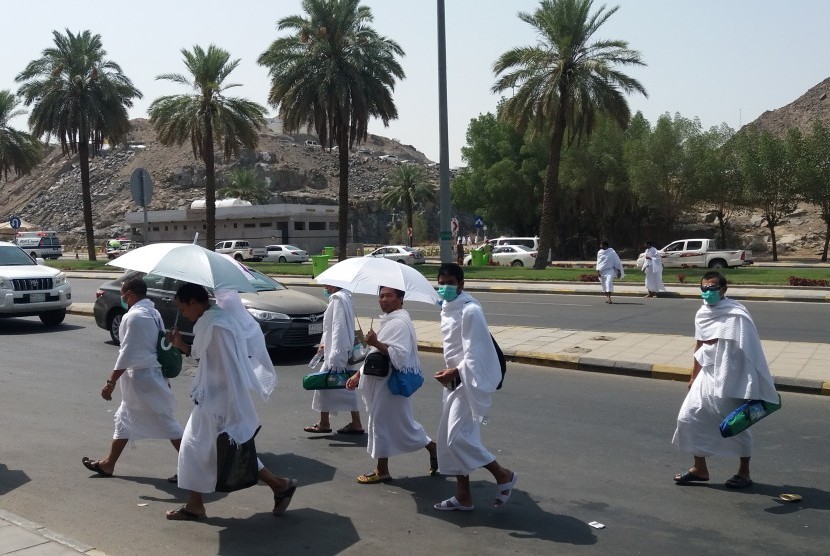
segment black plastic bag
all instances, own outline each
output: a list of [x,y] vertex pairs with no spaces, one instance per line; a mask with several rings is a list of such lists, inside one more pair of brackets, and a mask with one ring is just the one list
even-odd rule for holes
[[231,442],[228,434],[223,432],[217,438],[217,475],[216,492],[231,492],[251,487],[258,483],[258,471],[257,456],[254,439],[261,427],[258,427],[251,439],[241,444]]

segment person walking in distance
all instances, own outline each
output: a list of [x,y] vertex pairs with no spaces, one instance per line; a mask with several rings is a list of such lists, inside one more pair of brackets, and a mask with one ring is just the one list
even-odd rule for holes
[[[96,461],[86,457],[82,458],[83,466],[101,476],[109,477],[113,475],[116,464],[129,440],[150,439],[169,439],[175,449],[179,450],[183,429],[175,417],[175,400],[168,381],[162,375],[156,352],[159,331],[164,330],[162,318],[150,299],[146,298],[147,286],[143,279],[137,277],[128,279],[121,286],[121,303],[127,310],[119,326],[120,349],[114,368],[101,391],[103,400],[111,401],[116,384],[119,384],[122,401],[114,416],[115,429],[109,452],[105,457]],[[175,482],[175,476],[169,479]]]
[[613,292],[615,278],[622,278],[624,274],[623,266],[619,257],[615,250],[611,248],[608,241],[603,241],[597,255],[596,269],[599,276],[602,290],[606,297],[606,303],[611,304],[612,302],[611,295]]
[[486,418],[495,392],[502,378],[499,360],[481,307],[475,299],[464,291],[464,274],[461,265],[445,263],[440,266],[437,279],[439,287],[438,292],[442,299],[441,324],[444,357],[446,368],[433,375],[445,388],[443,392],[443,408],[436,441],[441,474],[456,476],[456,492],[454,496],[433,506],[438,511],[469,511],[474,509],[469,478],[470,472],[482,466],[491,473],[497,484],[493,506],[501,507],[508,501],[518,480],[518,473],[500,465],[482,443],[479,428]]
[[645,276],[645,286],[647,290],[645,297],[650,298],[657,297],[657,293],[665,290],[662,278],[663,267],[660,253],[656,248],[651,241],[646,241],[645,246],[643,269]]

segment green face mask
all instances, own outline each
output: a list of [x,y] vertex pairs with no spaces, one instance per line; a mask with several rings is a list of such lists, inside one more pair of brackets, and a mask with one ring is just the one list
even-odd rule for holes
[[438,295],[445,301],[450,302],[456,299],[458,295],[457,286],[455,285],[441,285],[437,290]]
[[324,289],[323,294],[325,299],[329,299],[331,295],[331,294],[328,290]]
[[121,306],[125,311],[129,309],[129,307],[124,297],[122,296],[120,296],[120,302]]
[[717,304],[721,300],[720,291],[718,290],[713,290],[709,291],[704,291],[700,294],[705,304],[712,306]]

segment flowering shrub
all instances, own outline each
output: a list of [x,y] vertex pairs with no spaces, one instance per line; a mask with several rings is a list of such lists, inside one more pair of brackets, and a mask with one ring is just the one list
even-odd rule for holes
[[683,283],[685,282],[686,275],[684,274],[678,274],[677,277],[678,282],[682,284]]
[[809,286],[828,287],[828,280],[822,279],[815,279],[798,277],[794,276],[788,277],[788,282],[790,286]]
[[579,278],[579,281],[584,282],[599,282],[599,275],[595,274],[581,274]]

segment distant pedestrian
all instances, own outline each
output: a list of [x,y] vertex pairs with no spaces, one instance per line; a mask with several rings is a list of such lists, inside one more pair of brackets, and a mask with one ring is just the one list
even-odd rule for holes
[[[179,314],[194,323],[192,347],[184,343],[178,330],[172,330],[168,337],[176,347],[193,356],[198,362],[198,369],[191,388],[191,395],[194,405],[183,435],[178,464],[178,487],[189,491],[187,503],[179,508],[165,513],[168,520],[198,520],[206,518],[203,494],[215,492],[217,480],[217,438],[222,432],[227,433],[231,441],[241,445],[255,436],[259,424],[251,393],[255,390],[262,399],[267,399],[276,383],[265,368],[256,368],[248,341],[237,320],[220,307],[211,304],[206,290],[202,286],[188,283],[179,288],[174,298]],[[271,488],[274,500],[273,515],[282,515],[291,501],[297,486],[296,480],[274,476],[257,458],[258,478]]]
[[117,462],[129,440],[150,439],[169,439],[175,449],[179,450],[183,429],[175,417],[175,400],[168,381],[162,375],[156,349],[159,331],[164,329],[162,318],[151,300],[146,297],[147,285],[142,278],[131,278],[123,283],[120,291],[122,305],[128,309],[119,326],[120,349],[114,368],[100,394],[104,400],[110,401],[116,384],[120,384],[121,403],[114,416],[115,429],[109,452],[104,458],[96,461],[86,457],[82,458],[83,465],[88,469],[106,477],[112,476]]
[[[348,361],[352,353],[355,337],[355,315],[350,291],[326,284],[324,290],[328,298],[328,306],[324,314],[322,341],[318,351],[323,352],[323,368],[331,372],[346,373],[349,369]],[[304,431],[310,433],[331,433],[330,414],[336,415],[338,411],[350,411],[351,421],[336,431],[340,434],[352,434],[361,435],[365,432],[361,423],[357,395],[354,390],[340,389],[314,390],[312,402],[312,409],[320,412],[319,421],[313,425],[304,427]]]
[[740,460],[738,472],[724,483],[727,488],[746,488],[752,485],[749,465],[752,449],[752,437],[750,429],[731,437],[723,438],[718,427],[725,417],[747,400],[762,400],[779,404],[779,399],[769,370],[756,327],[746,308],[736,301],[726,298],[727,280],[721,273],[713,271],[705,273],[700,283],[704,303],[695,316],[695,352],[688,393],[679,412],[676,430],[672,442],[685,452],[691,453],[694,458],[693,466],[685,473],[675,475],[674,480],[679,484],[709,481],[710,475],[706,460],[707,456],[737,456]]
[[[391,480],[388,464],[389,457],[412,452],[425,448],[430,454],[429,475],[438,474],[438,465],[436,445],[427,435],[423,427],[414,417],[411,398],[393,394],[388,386],[389,378],[363,375],[363,366],[361,372],[350,377],[346,385],[349,390],[359,386],[368,414],[368,433],[367,452],[378,462],[374,471],[357,477],[357,482],[363,484],[375,484]],[[378,296],[380,307],[383,312],[380,329],[376,334],[374,330],[367,331],[366,340],[372,351],[379,351],[389,357],[391,367],[403,372],[421,372],[421,368],[414,326],[408,312],[403,307],[404,292],[390,287],[381,287]]]
[[465,253],[463,245],[460,239],[459,240],[457,244],[457,264],[459,265],[463,265]]
[[611,296],[614,286],[614,279],[624,277],[624,271],[623,266],[619,257],[615,250],[611,248],[608,241],[603,241],[597,255],[596,269],[600,279],[601,288],[606,297],[606,303],[611,304],[612,302]]
[[464,291],[464,274],[461,265],[445,263],[438,269],[439,294],[442,298],[441,327],[443,338],[443,351],[446,368],[433,375],[445,388],[443,392],[443,409],[436,440],[440,473],[456,476],[456,492],[454,496],[435,505],[435,509],[441,511],[468,511],[474,508],[469,478],[470,472],[482,466],[492,474],[497,486],[493,505],[498,508],[507,502],[518,480],[518,474],[500,465],[480,440],[480,425],[486,419],[494,393],[502,378],[498,357],[481,307],[475,299]]
[[659,252],[651,241],[645,241],[645,248],[643,268],[645,275],[645,285],[647,292],[645,297],[649,298],[656,297],[658,292],[666,291],[662,279],[663,267],[661,257]]

